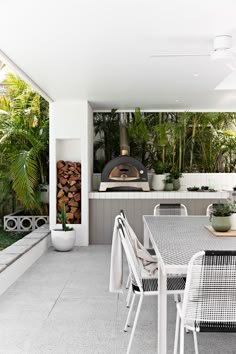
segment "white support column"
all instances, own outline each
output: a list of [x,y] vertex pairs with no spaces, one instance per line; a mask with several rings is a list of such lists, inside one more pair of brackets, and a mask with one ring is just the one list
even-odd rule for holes
[[81,162],[81,225],[74,225],[76,232],[76,245],[89,245],[89,205],[88,194],[91,190],[92,163],[93,145],[93,112],[87,101],[58,101],[50,104],[50,229],[56,228],[56,211],[57,173],[56,164],[57,160],[62,159]]

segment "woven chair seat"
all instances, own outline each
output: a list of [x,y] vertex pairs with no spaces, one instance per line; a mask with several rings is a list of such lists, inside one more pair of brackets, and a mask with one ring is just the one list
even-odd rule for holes
[[[167,280],[167,291],[175,291],[179,290],[180,291],[185,289],[186,277],[168,277]],[[154,278],[148,279],[149,278],[146,278],[142,279],[143,290],[146,292],[151,291],[158,291],[158,278]],[[133,290],[139,292],[140,290],[138,286],[132,282]]]
[[224,322],[220,321],[222,322],[203,322],[195,323],[194,327],[197,329],[199,329],[200,332],[218,332],[231,333],[235,333],[236,331],[236,322]]

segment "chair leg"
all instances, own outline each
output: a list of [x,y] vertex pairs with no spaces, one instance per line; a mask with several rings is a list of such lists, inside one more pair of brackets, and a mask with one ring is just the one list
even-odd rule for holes
[[178,345],[179,333],[180,317],[178,312],[177,310],[176,321],[175,335],[174,344],[174,354],[177,354],[178,350]]
[[130,354],[130,352],[132,344],[135,331],[139,316],[142,304],[143,299],[143,295],[140,295],[140,297],[136,313],[134,321],[133,326],[131,333],[129,342],[127,352],[127,354]]
[[180,354],[184,354],[184,339],[185,329],[183,324],[181,320],[180,331]]
[[[184,296],[182,293],[180,296],[180,300],[183,304],[183,300]],[[187,334],[189,333],[189,329],[186,328],[185,331]]]
[[179,302],[178,295],[179,294],[174,294],[174,299],[175,303],[178,303]]
[[125,288],[128,289],[131,281],[131,276],[130,271],[129,273],[126,284]]
[[133,294],[133,295],[130,308],[128,313],[124,329],[125,332],[127,332],[127,329],[130,323],[130,319],[134,304],[135,300],[135,294]]
[[197,334],[194,330],[193,332],[194,342],[195,354],[198,354],[199,353],[198,349]]
[[132,291],[132,284],[130,281],[130,283],[127,295],[126,302],[126,307],[129,308],[130,306]]

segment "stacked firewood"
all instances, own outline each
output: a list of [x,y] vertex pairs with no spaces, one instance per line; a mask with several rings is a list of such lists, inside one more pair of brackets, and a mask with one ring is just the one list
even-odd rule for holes
[[[60,213],[61,211],[61,207],[63,203],[65,204],[67,220],[67,224],[77,224],[81,223],[81,164],[78,162],[65,161],[61,160],[57,162],[57,212]],[[60,219],[56,221],[60,224]]]

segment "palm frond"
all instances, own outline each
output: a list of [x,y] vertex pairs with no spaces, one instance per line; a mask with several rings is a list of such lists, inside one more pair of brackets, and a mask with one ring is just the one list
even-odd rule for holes
[[38,166],[37,161],[31,153],[30,151],[21,151],[20,153],[11,157],[11,172],[13,183],[13,188],[18,198],[26,208],[33,208],[35,205],[35,201],[34,197],[35,193],[35,189],[38,183]]

